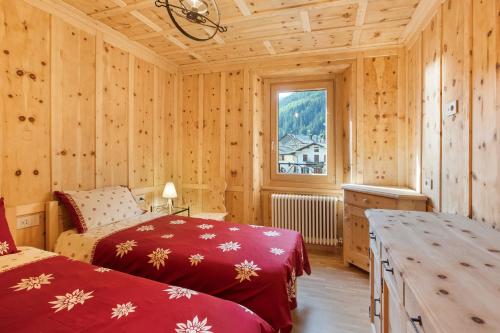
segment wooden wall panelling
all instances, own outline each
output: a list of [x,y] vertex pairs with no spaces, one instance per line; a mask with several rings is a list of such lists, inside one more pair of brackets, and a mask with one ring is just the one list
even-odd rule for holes
[[364,75],[365,77],[364,68],[364,62],[362,54],[358,54],[356,58],[356,96],[356,104],[355,131],[352,131],[351,135],[355,140],[355,154],[354,158],[355,172],[355,183],[362,184],[364,183],[364,141],[363,136],[357,133],[364,133],[364,117],[363,113],[364,103]]
[[127,38],[125,35],[113,29],[109,26],[84,14],[83,12],[68,4],[58,0],[18,0],[40,9],[69,23],[82,30],[92,33],[98,33],[102,35],[104,41],[122,49],[161,68],[173,73],[177,71],[178,66],[144,46]]
[[440,9],[423,32],[422,41],[423,83],[422,130],[422,192],[429,197],[430,209],[439,211],[441,206],[440,202],[441,176],[441,11]]
[[52,129],[51,133],[52,141],[52,190],[86,190],[95,188],[95,149],[96,105],[95,101],[96,85],[95,77],[96,55],[96,41],[95,36],[66,23],[58,18],[52,17],[51,31],[52,35],[52,103],[51,107]]
[[220,107],[222,98],[221,89],[222,73],[203,74],[204,84],[203,95],[202,150],[202,184],[208,185],[208,189],[203,190],[202,206],[202,210],[209,212],[222,212],[226,209],[222,205],[223,203],[217,194],[217,191],[214,191],[214,187],[219,180],[224,179],[225,174],[221,172],[224,161],[220,159],[220,150],[225,148],[221,144],[221,139],[224,135],[220,124],[222,111]]
[[1,102],[3,117],[2,129],[3,141],[2,157],[3,161],[2,174],[3,192],[7,205],[18,205],[45,201],[49,198],[50,188],[50,77],[51,70],[50,57],[50,15],[27,5],[21,1],[1,1],[0,6],[0,16],[3,22],[0,28],[0,44],[2,49],[0,67],[3,77],[0,81]]
[[155,112],[157,116],[153,116],[155,155],[154,153],[155,166],[154,170],[155,174],[154,182],[157,200],[161,200],[161,197],[165,184],[170,181],[177,182],[176,175],[177,138],[176,99],[176,89],[177,75],[169,73],[157,67],[155,69],[157,75]]
[[393,185],[398,184],[398,109],[398,56],[385,56],[387,57],[364,58],[363,71],[363,107],[361,113],[361,118],[358,123],[362,122],[363,131],[358,130],[358,147],[362,144],[363,154],[363,180],[365,184],[384,185]]
[[472,119],[473,128],[472,139],[472,212],[473,218],[499,228],[500,214],[500,164],[499,160],[500,152],[500,141],[499,137],[500,119],[500,74],[498,65],[500,61],[500,25],[498,13],[500,6],[500,0],[492,0],[488,1],[473,1],[473,45],[474,55],[472,67],[473,106]]
[[351,150],[351,113],[354,111],[352,101],[355,92],[352,88],[352,74],[353,72],[351,66],[343,72],[335,76],[335,89],[336,99],[335,97],[337,121],[336,122],[340,126],[338,139],[336,140],[337,144],[341,142],[340,146],[337,150],[337,155],[336,159],[340,159],[343,163],[338,165],[342,167],[341,170],[336,171],[339,178],[336,183],[345,182],[351,182],[352,159]]
[[133,96],[133,112],[130,118],[131,123],[129,125],[132,130],[132,151],[129,152],[129,158],[132,164],[131,176],[133,180],[130,185],[136,188],[154,187],[153,140],[153,111],[156,103],[155,96],[154,75],[155,71],[154,66],[140,59],[135,59],[134,65]]
[[263,122],[264,118],[263,111],[263,94],[264,84],[262,78],[252,72],[251,78],[252,82],[251,100],[252,104],[251,111],[253,118],[252,158],[252,170],[253,174],[252,181],[252,197],[251,201],[253,218],[251,223],[259,225],[262,224],[261,189],[262,185],[262,178],[264,158],[263,145],[264,147],[263,134],[264,126]]
[[418,192],[421,192],[421,154],[422,108],[422,39],[421,35],[407,51],[407,88],[407,124],[408,170],[408,186]]
[[198,75],[182,76],[183,85],[182,95],[181,130],[181,143],[182,148],[180,152],[181,159],[182,179],[182,187],[183,191],[182,200],[184,205],[189,204],[195,211],[201,209],[201,204],[199,196],[199,190],[192,189],[192,186],[198,187],[202,184],[199,183],[199,162],[201,159],[199,146],[200,142],[199,135],[199,112],[200,114],[199,89],[200,79]]
[[[470,35],[472,13],[468,7],[470,0],[447,0],[442,7],[442,111],[442,150],[441,207],[443,212],[469,216],[470,160],[470,98],[469,87],[471,67],[470,56],[472,52]],[[446,114],[448,104],[454,101],[458,101],[458,112],[451,117]]]
[[129,54],[126,52],[108,43],[103,43],[104,52],[102,52],[103,60],[103,95],[102,118],[100,122],[101,126],[96,129],[98,137],[103,138],[97,141],[101,144],[100,150],[103,154],[96,158],[102,160],[97,164],[101,169],[97,171],[97,186],[124,185],[128,185],[128,139],[129,134],[128,127],[129,121],[128,117],[129,109]]
[[243,189],[244,193],[243,198],[243,218],[242,222],[248,224],[253,220],[253,193],[252,189],[253,185],[253,178],[254,172],[253,168],[247,166],[252,166],[252,159],[253,149],[252,151],[253,133],[254,128],[252,109],[250,97],[252,92],[252,85],[250,71],[248,67],[244,67],[243,84],[243,155]]
[[245,120],[244,99],[244,69],[227,72],[226,77],[226,100],[225,123],[226,129],[225,133],[226,167],[226,180],[228,187],[226,195],[226,206],[230,215],[230,219],[237,221],[244,221],[244,212],[245,210],[243,202],[244,171],[245,138],[244,125]]
[[408,180],[407,165],[408,163],[407,156],[408,148],[407,144],[408,130],[406,124],[407,119],[406,104],[406,51],[402,48],[398,50],[397,61],[397,93],[396,97],[397,141],[397,185],[402,186],[408,186]]

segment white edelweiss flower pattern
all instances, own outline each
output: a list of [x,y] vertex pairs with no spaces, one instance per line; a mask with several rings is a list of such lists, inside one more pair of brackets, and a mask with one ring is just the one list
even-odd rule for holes
[[267,231],[263,232],[264,235],[270,237],[277,237],[281,235],[279,232],[275,231]]
[[171,221],[170,224],[175,225],[181,225],[186,223],[186,221],[180,220],[174,220],[176,221]]
[[232,227],[228,229],[231,231],[238,231],[241,229],[236,227]]
[[208,224],[203,224],[196,226],[201,229],[207,230],[215,228],[213,227],[215,226]]
[[277,248],[271,248],[270,251],[270,253],[277,255],[277,256],[282,255],[283,255],[285,251],[283,249]]
[[150,254],[147,256],[151,259],[148,263],[154,264],[153,265],[158,271],[160,268],[160,266],[165,266],[165,262],[168,258],[168,256],[171,252],[171,250],[169,249],[164,249],[158,248],[155,250]]
[[8,253],[9,249],[9,245],[5,240],[4,242],[0,242],[0,255],[4,255],[4,254]]
[[165,290],[170,296],[169,299],[179,299],[183,297],[185,297],[190,300],[192,295],[198,295],[198,292],[188,289],[179,287],[171,286],[171,287]]
[[56,300],[48,303],[53,304],[52,308],[56,309],[56,313],[67,308],[67,312],[73,309],[75,305],[79,304],[84,305],[85,301],[93,297],[92,295],[93,291],[89,292],[85,292],[84,290],[77,289],[70,293],[67,293],[63,296],[56,296]]
[[112,271],[110,270],[112,269],[101,267],[99,267],[93,270],[100,273],[104,273]]
[[145,225],[143,226],[142,226],[136,229],[136,231],[143,232],[151,231],[155,230],[155,227],[152,225]]
[[15,291],[19,291],[24,290],[28,291],[34,289],[41,289],[42,285],[48,285],[52,283],[49,281],[54,279],[54,277],[50,274],[42,274],[36,277],[23,278],[17,285],[10,287],[12,288],[16,288]]
[[216,237],[216,234],[204,234],[199,237],[199,238],[204,240],[208,240],[212,239]]
[[249,225],[250,227],[255,228],[264,228],[264,226],[256,225]]
[[121,258],[126,254],[134,249],[133,248],[133,247],[137,246],[137,242],[134,240],[129,240],[127,241],[116,245],[116,256],[118,256]]
[[217,248],[222,250],[224,252],[233,251],[237,251],[242,248],[241,247],[239,243],[230,241],[219,245]]
[[193,320],[189,320],[185,323],[177,323],[176,333],[213,333],[213,332],[209,330],[213,327],[207,325],[207,318],[201,321],[198,318],[198,316],[195,316]]
[[134,306],[134,304],[130,302],[128,302],[124,304],[117,304],[115,308],[112,308],[112,314],[111,318],[115,318],[119,319],[127,316],[131,313],[135,312],[137,306]]
[[174,237],[174,234],[164,234],[166,235],[162,235],[161,238],[166,239],[170,239]]
[[244,311],[253,315],[255,315],[255,313],[253,311],[242,305],[238,304],[243,310],[244,308]]
[[189,260],[191,264],[191,266],[196,266],[200,263],[201,263],[204,258],[204,256],[200,254],[194,254],[189,257]]
[[246,280],[251,281],[251,277],[256,277],[259,275],[255,272],[261,270],[253,261],[248,262],[250,261],[245,260],[244,262],[235,265],[235,269],[238,273],[235,279],[239,279],[241,284],[244,280]]

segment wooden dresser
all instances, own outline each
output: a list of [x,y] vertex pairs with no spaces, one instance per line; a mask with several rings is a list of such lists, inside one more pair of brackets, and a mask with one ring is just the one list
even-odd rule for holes
[[342,186],[344,193],[343,246],[343,255],[345,264],[352,264],[368,271],[369,265],[369,234],[368,221],[364,213],[366,209],[374,208],[381,209],[407,210],[422,211],[426,211],[426,196],[406,188],[392,187],[385,187],[365,185],[346,184]]
[[369,219],[371,240],[370,245],[370,280],[371,296],[370,315],[373,332],[382,333],[451,333],[500,332],[500,231],[492,229],[478,222],[452,215],[417,212],[400,212],[381,210],[368,210],[366,213]]

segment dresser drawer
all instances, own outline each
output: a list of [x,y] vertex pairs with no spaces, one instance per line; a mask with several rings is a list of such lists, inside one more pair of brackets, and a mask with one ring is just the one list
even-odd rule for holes
[[407,332],[416,333],[424,333],[422,332],[430,333],[434,333],[434,330],[432,330],[430,325],[426,316],[423,312],[422,308],[418,302],[412,290],[405,285],[404,307],[409,317],[407,326],[413,328]]
[[386,248],[382,248],[382,255],[381,268],[383,277],[386,282],[393,290],[397,295],[398,298],[401,299],[401,303],[402,303],[404,292],[404,284],[402,274],[394,266],[394,262],[391,257],[390,253],[388,252]]
[[395,199],[388,198],[380,196],[378,196],[362,193],[350,191],[345,191],[344,198],[345,202],[348,204],[354,205],[358,207],[364,208],[379,209],[397,209],[397,203]]

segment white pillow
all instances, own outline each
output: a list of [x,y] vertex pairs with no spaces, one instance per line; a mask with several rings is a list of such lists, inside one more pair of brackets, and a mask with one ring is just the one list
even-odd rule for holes
[[120,187],[109,187],[87,191],[77,191],[55,192],[56,195],[69,212],[72,221],[79,233],[83,233],[93,228],[102,226],[117,222],[126,219],[141,215],[145,212],[139,207],[132,194],[128,188],[119,186]]

